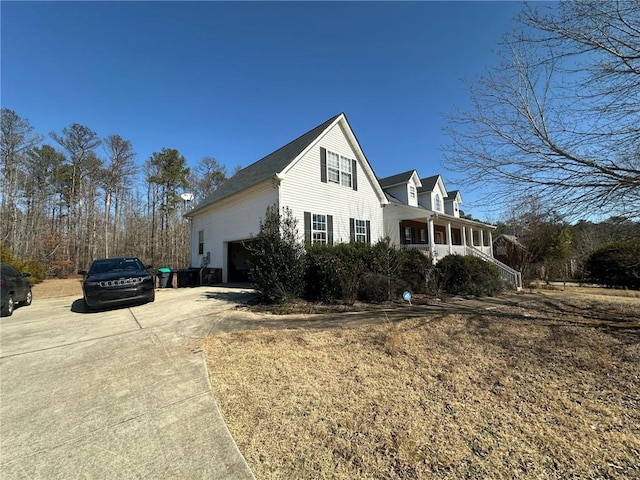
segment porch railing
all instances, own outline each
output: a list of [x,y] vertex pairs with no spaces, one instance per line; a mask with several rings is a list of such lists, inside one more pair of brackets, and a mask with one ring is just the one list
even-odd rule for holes
[[522,290],[522,281],[521,272],[514,269],[499,261],[493,257],[473,247],[467,246],[466,249],[467,255],[476,256],[497,266],[499,270],[501,278],[514,286],[517,291]]

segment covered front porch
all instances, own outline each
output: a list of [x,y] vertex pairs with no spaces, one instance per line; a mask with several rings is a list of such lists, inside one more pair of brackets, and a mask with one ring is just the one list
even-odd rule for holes
[[399,221],[400,244],[404,248],[418,249],[424,252],[435,262],[447,255],[453,254],[468,255],[471,249],[478,251],[485,255],[493,257],[492,244],[492,231],[494,227],[470,220],[444,215],[437,214],[429,217],[416,219],[403,219]]

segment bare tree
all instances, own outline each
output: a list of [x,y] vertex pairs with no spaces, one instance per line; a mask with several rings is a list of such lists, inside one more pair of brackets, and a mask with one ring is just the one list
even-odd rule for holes
[[605,213],[615,207],[620,214],[629,213],[637,216],[640,211],[640,1],[603,2],[585,1],[554,4],[544,11],[537,5],[525,7],[519,18],[523,29],[506,37],[501,64],[470,88],[471,109],[451,114],[449,128],[452,144],[445,152],[446,165],[464,174],[468,182],[485,186],[489,182],[508,199],[516,195],[538,195],[559,211],[575,217],[585,213]]
[[74,271],[78,270],[81,261],[80,254],[87,255],[84,242],[81,234],[85,226],[82,216],[86,206],[86,201],[82,196],[89,189],[89,193],[93,196],[94,192],[91,187],[90,179],[96,175],[99,161],[95,154],[95,150],[102,142],[95,132],[83,125],[74,123],[62,130],[62,135],[52,132],[50,136],[67,151],[70,163],[68,173],[67,185],[69,210],[68,223],[69,236],[73,243],[68,249],[68,259],[74,263]]
[[18,190],[25,180],[23,176],[25,153],[42,140],[41,136],[34,133],[33,128],[27,119],[22,118],[12,110],[3,107],[0,112],[0,120],[1,126],[0,130],[1,182],[1,198],[0,215],[3,219],[0,235],[2,243],[8,241],[14,249],[19,249],[22,245],[17,245],[18,239],[18,233],[20,229],[18,219],[21,212],[19,203]]
[[226,166],[217,161],[214,157],[207,156],[202,158],[197,165],[194,170],[189,176],[188,181],[193,191],[194,196],[193,203],[197,204],[204,200],[208,194],[216,190],[227,178],[227,171]]
[[[103,178],[104,183],[103,185],[105,198],[104,217],[104,253],[107,258],[110,254],[109,244],[111,244],[113,253],[117,251],[117,243],[119,203],[120,195],[122,193],[130,178],[136,174],[135,155],[131,142],[118,135],[110,135],[103,140],[108,160]],[[111,221],[112,200],[113,201],[114,219],[111,234],[111,242],[109,242]]]

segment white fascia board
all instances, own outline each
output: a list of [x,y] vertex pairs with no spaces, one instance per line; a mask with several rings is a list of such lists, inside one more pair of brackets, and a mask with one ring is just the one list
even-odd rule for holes
[[413,179],[415,186],[418,188],[422,187],[422,183],[421,182],[418,174],[416,170],[414,169],[412,174],[411,179]]

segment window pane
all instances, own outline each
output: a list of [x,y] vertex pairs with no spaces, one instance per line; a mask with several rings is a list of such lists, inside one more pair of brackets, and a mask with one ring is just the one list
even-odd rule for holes
[[404,227],[404,231],[405,243],[411,243],[412,239],[411,238],[411,228],[409,227]]
[[348,187],[351,187],[351,174],[349,173],[344,173],[343,171],[341,179],[341,184]]
[[314,214],[313,217],[313,229],[316,230],[326,230],[326,215]]
[[347,173],[351,173],[352,167],[351,169],[352,165],[351,159],[345,157],[341,157],[341,169],[342,171]]

